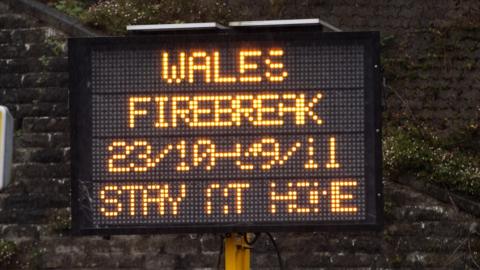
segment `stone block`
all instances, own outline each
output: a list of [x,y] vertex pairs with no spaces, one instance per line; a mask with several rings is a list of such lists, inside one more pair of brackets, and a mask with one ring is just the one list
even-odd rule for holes
[[25,88],[7,89],[2,92],[2,96],[6,98],[2,99],[4,103],[31,104],[36,104],[40,102],[47,103],[54,103],[66,105],[68,98],[68,89],[59,87],[38,87],[36,88]]
[[67,197],[65,196],[55,196],[52,191],[48,193],[40,193],[18,194],[13,194],[6,199],[5,204],[5,209],[21,209],[26,212],[33,211],[42,210],[50,208],[63,208],[70,203],[62,197]]
[[11,185],[20,186],[22,192],[28,193],[49,194],[57,197],[56,200],[68,202],[70,198],[70,178],[38,178],[20,177],[15,179],[15,182]]
[[453,215],[455,215],[455,213],[448,209],[440,205],[436,206],[418,205],[413,206],[405,206],[401,208],[397,208],[393,210],[393,214],[397,220],[410,221],[428,221],[447,220]]
[[9,59],[16,58],[24,56],[26,49],[24,45],[1,44],[0,44],[0,49],[2,53],[1,56],[5,59]]
[[174,245],[176,239],[177,239],[178,235],[172,234],[167,234],[163,235],[145,235],[139,236],[133,240],[130,240],[130,243],[134,242],[135,244],[131,246],[132,253],[144,253],[149,255],[156,254],[161,254],[165,253],[166,247],[168,245]]
[[[13,88],[17,87],[17,88],[21,86],[21,76],[20,74],[16,74],[0,73],[0,87],[3,88]],[[2,49],[1,47],[0,50]]]
[[29,68],[27,61],[23,61],[18,59],[0,59],[0,72],[5,73],[19,73],[26,72],[30,69]]
[[70,168],[68,164],[64,163],[60,164],[56,164],[48,163],[50,164],[38,163],[21,163],[13,165],[13,174],[16,178],[20,177],[43,178],[49,177],[56,178],[63,178],[68,177],[70,172]]
[[43,73],[27,73],[22,75],[21,79],[21,83],[22,87],[66,87],[68,83],[68,73],[64,72],[47,72]]
[[[331,259],[334,254],[327,252],[289,252],[291,253],[282,252],[281,255],[282,255],[283,263],[286,269],[290,269],[298,267],[298,268],[302,268],[325,267],[329,267],[331,264]],[[272,251],[269,258],[270,260],[274,259],[271,263],[272,266],[278,266],[279,264],[278,259],[276,253]]]
[[52,147],[69,147],[70,145],[70,139],[69,130],[65,131],[67,132],[56,132],[51,134],[51,143]]
[[10,224],[6,225],[0,225],[0,238],[3,239],[13,241],[26,240],[36,238],[38,235],[38,229],[36,226],[30,225],[25,225]]
[[67,117],[49,118],[51,117],[25,117],[23,120],[23,130],[29,132],[66,132],[69,128],[69,121]]
[[3,14],[9,12],[9,6],[7,4],[1,3],[0,4],[0,14]]
[[19,47],[20,55],[24,57],[38,57],[36,58],[45,57],[52,57],[63,56],[65,52],[64,49],[63,45],[50,44],[42,43],[26,43],[25,45],[24,43],[24,48]]
[[179,269],[201,269],[216,268],[218,257],[218,255],[214,253],[206,253],[202,254],[187,254],[178,258],[176,267]]
[[10,32],[12,31],[8,30],[0,29],[0,44],[5,44],[9,42],[10,42]]
[[197,254],[200,250],[200,244],[198,240],[190,238],[189,235],[183,234],[179,234],[174,238],[167,244],[165,246],[165,252],[168,254],[176,254],[180,255],[191,254]]
[[332,266],[337,267],[348,267],[354,265],[357,267],[373,267],[375,264],[375,256],[370,254],[360,253],[356,253],[352,254],[341,251],[331,255],[329,259]]
[[48,213],[43,209],[35,209],[31,204],[28,209],[18,208],[3,209],[0,212],[0,224],[15,224],[19,225],[28,224],[38,224],[46,222],[48,219]]
[[168,270],[179,269],[177,266],[177,261],[179,260],[178,256],[169,254],[155,254],[157,255],[148,256],[145,260],[145,269],[148,270],[154,270],[161,269]]
[[[39,57],[8,58],[0,59],[0,72],[5,73],[17,73],[40,72],[44,71],[53,72],[64,72],[68,69],[67,66],[67,61],[65,57],[49,56],[45,56],[43,55]],[[3,55],[3,57],[7,57],[10,55]],[[0,34],[0,40],[1,38],[1,32]]]
[[46,102],[50,102],[54,103],[55,102],[60,103],[64,105],[67,105],[68,97],[68,88],[64,87],[47,87],[41,89],[41,96],[39,97],[39,101]]
[[[268,253],[253,253],[251,258],[252,262],[252,265],[251,263],[253,269],[280,269],[279,266],[278,260],[276,255],[273,251]],[[293,260],[288,262],[282,261],[284,266],[287,262],[290,266],[295,265],[297,267],[301,266],[294,263],[300,263],[297,261],[295,261],[295,257]]]
[[25,133],[23,132],[15,136],[15,148],[32,147],[49,147],[51,142],[55,136],[51,134],[47,133]]
[[20,88],[16,89],[11,89],[5,90],[2,92],[3,102],[6,103],[13,103],[11,104],[18,103],[28,103],[33,101],[39,97],[40,95],[39,91],[36,89],[31,89]]
[[67,104],[51,103],[36,103],[31,104],[17,104],[12,112],[16,119],[22,119],[26,117],[63,117],[68,116],[68,109]]
[[200,237],[201,248],[202,252],[219,252],[222,244],[223,238],[220,237],[220,235],[214,234],[205,234]]
[[[279,249],[285,252],[289,252],[308,253],[314,250],[319,251],[317,250],[324,251],[329,250],[328,243],[325,239],[320,239],[323,237],[312,237],[307,234],[301,236],[291,237],[292,236],[280,237],[278,238],[277,243]],[[274,246],[269,242],[264,246],[268,246],[268,250],[272,251]],[[265,241],[269,241],[265,235]]]
[[351,252],[353,253],[360,252],[368,254],[374,254],[380,252],[383,240],[381,235],[372,233],[372,234],[367,236],[363,235],[347,235],[342,237],[332,238],[328,242],[328,246],[330,251],[341,250],[345,252]]
[[33,28],[17,29],[10,31],[10,40],[11,44],[17,44],[36,43],[40,43],[45,42],[45,39],[50,30],[49,28],[45,27],[36,27],[38,28]]
[[41,68],[46,71],[55,72],[64,72],[68,70],[68,60],[66,57],[60,56],[58,56],[53,57],[49,57],[39,58],[42,65]]
[[27,18],[23,15],[22,15],[10,13],[1,14],[0,12],[0,28],[5,29],[9,29],[26,28],[31,27],[34,23],[31,19]]

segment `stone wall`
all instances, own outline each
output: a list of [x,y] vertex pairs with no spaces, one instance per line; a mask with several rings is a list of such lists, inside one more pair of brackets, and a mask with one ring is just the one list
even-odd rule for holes
[[[98,237],[73,237],[69,235],[69,141],[67,71],[65,36],[33,19],[20,14],[14,14],[0,2],[0,103],[8,106],[16,120],[15,153],[12,184],[5,190],[0,192],[0,269],[109,269],[114,268],[139,269],[215,269],[220,247],[220,235],[207,234],[197,235],[112,236],[109,240]],[[247,8],[249,1],[242,1],[244,6],[237,16],[241,18],[292,17],[320,17],[344,29],[361,30],[372,29],[381,30],[385,49],[383,57],[390,89],[388,97],[389,109],[386,114],[395,121],[412,118],[408,111],[419,112],[417,121],[430,125],[440,131],[456,130],[452,123],[458,123],[459,129],[472,121],[478,121],[479,91],[478,61],[479,31],[471,26],[472,11],[478,10],[478,1],[326,1],[278,1],[252,1],[252,8]],[[277,241],[287,269],[402,268],[478,269],[480,264],[480,238],[477,217],[456,210],[455,205],[442,203],[411,188],[386,179],[385,186],[386,201],[385,206],[386,221],[385,229],[379,232],[352,232],[278,233],[274,234]],[[253,248],[253,269],[275,269],[278,265],[273,245],[263,236]],[[445,108],[460,112],[461,117],[453,113],[440,114]]]
[[375,1],[369,0],[294,0],[249,1],[233,1],[234,19],[283,18],[321,18],[345,31],[375,30],[381,32],[383,49],[382,62],[385,69],[387,110],[385,116],[389,120],[387,124],[395,125],[404,124],[408,121],[414,125],[427,127],[440,136],[447,136],[467,130],[475,129],[479,140],[480,104],[480,77],[478,76],[480,68],[480,1],[440,0],[436,1],[396,0]]

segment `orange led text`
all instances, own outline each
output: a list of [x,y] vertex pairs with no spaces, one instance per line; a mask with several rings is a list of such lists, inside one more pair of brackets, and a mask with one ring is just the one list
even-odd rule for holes
[[[182,51],[174,53],[166,51],[161,52],[160,60],[161,64],[161,78],[169,84],[190,83],[195,83],[199,81],[205,83],[220,83],[224,84],[240,82],[241,83],[257,83],[262,81],[273,82],[282,82],[288,75],[282,60],[285,53],[283,49],[271,49],[267,50],[253,49],[242,49],[238,51],[235,61],[236,70],[232,71],[228,74],[222,70],[222,56],[219,51],[214,50],[212,51],[198,50],[190,52]],[[232,61],[231,59],[223,59],[223,60]]]

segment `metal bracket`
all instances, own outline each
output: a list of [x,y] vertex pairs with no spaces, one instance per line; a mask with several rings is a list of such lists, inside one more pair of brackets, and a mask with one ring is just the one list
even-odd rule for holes
[[250,270],[250,251],[251,247],[247,243],[243,235],[238,233],[231,233],[233,234],[228,234],[224,241],[225,241],[224,247],[225,251],[225,270]]

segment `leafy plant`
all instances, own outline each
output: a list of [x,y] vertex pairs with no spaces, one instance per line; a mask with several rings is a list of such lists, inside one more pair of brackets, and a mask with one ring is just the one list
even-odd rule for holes
[[78,17],[79,17],[86,11],[87,5],[86,3],[78,0],[60,0],[58,1],[53,3],[53,6],[57,9],[71,16]]
[[66,208],[67,209],[57,209],[51,212],[49,226],[50,230],[55,233],[61,233],[61,234],[70,232],[71,226],[71,218],[70,209]]
[[384,148],[384,163],[385,171],[388,177],[398,177],[405,174],[410,174],[420,179],[447,187],[451,190],[466,194],[478,198],[480,197],[480,160],[478,156],[466,154],[451,146],[451,142],[442,140],[424,131],[412,128],[410,130],[403,128],[389,131],[383,142]]
[[5,266],[10,264],[15,256],[17,248],[15,243],[11,241],[0,239],[0,266],[4,265]]
[[65,53],[65,48],[66,44],[64,38],[63,38],[59,36],[50,36],[45,39],[45,42],[49,47],[55,56],[60,56]]
[[143,1],[133,0],[103,0],[91,6],[82,18],[83,21],[97,28],[100,28],[110,33],[117,34],[123,34],[126,30],[126,26],[132,24],[178,23],[183,22],[208,21],[225,21],[230,16],[231,12],[225,3],[217,0],[204,2],[184,0],[147,0]]

